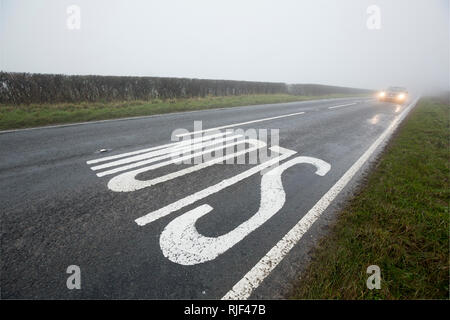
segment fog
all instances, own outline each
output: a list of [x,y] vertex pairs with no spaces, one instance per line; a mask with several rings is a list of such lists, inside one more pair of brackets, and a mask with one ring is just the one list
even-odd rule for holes
[[[412,90],[449,90],[449,0],[346,0],[342,1],[328,0],[153,0],[146,1],[128,0],[119,1],[103,0],[70,1],[62,0],[0,0],[0,34],[1,54],[0,69],[4,71],[47,73],[117,75],[159,76],[299,83],[315,83],[375,89],[385,88],[390,85],[406,86]],[[77,6],[75,10],[68,9],[72,4]]]

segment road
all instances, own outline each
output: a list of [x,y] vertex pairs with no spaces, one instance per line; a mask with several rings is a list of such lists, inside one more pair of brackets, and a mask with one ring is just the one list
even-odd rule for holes
[[[278,298],[295,276],[307,263],[311,249],[319,237],[325,233],[336,209],[346,198],[395,126],[409,110],[409,106],[378,102],[372,99],[357,97],[229,108],[26,130],[0,133],[1,245],[1,298],[128,298],[173,299]],[[178,138],[198,137],[191,132],[202,130],[227,142],[225,129],[279,129],[279,142],[268,146],[275,146],[272,160],[280,161],[279,175],[264,169],[266,162],[235,164],[175,164],[170,162],[170,148],[182,146],[171,139],[178,133]],[[81,290],[69,290],[66,285],[69,265],[79,265],[81,273]],[[262,137],[258,137],[244,145],[258,149]],[[211,141],[200,138],[198,153]],[[194,121],[202,120],[202,129],[194,128]],[[207,131],[213,128],[221,129],[220,133]]]

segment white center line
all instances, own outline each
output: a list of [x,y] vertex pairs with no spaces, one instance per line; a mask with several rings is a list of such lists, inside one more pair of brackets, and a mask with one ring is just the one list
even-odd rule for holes
[[349,106],[357,104],[357,102],[353,103],[340,105],[329,107],[327,108],[330,109],[338,108],[342,107]]
[[249,298],[252,293],[275,268],[289,252],[301,239],[311,226],[321,215],[326,210],[329,205],[344,188],[381,144],[387,138],[392,134],[395,129],[417,102],[418,98],[408,106],[401,114],[397,116],[389,126],[361,156],[345,173],[322,197],[294,227],[238,282],[233,286],[234,287],[221,298],[227,300],[231,299],[240,300]]
[[231,124],[213,128],[185,133],[176,135],[176,137],[180,137],[197,134],[198,133],[210,132],[211,131],[238,126],[243,125],[260,122],[272,120],[277,119],[294,116],[303,114],[306,112],[299,112],[295,113],[289,114],[284,115],[266,118],[259,119],[245,122]]

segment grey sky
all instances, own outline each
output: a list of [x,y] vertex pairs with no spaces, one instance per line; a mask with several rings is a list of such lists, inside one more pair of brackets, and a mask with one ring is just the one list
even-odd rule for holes
[[[413,88],[449,88],[449,0],[339,0],[150,0],[146,1],[128,0],[70,0],[1,0],[0,17],[1,71],[81,74],[162,76],[267,81],[294,83],[317,83],[370,88],[380,88],[390,85],[404,85]],[[81,30],[69,30],[66,23],[68,16],[65,9],[73,3],[81,8]],[[369,30],[366,25],[369,15],[366,11],[369,5],[377,5],[381,11],[381,30]]]

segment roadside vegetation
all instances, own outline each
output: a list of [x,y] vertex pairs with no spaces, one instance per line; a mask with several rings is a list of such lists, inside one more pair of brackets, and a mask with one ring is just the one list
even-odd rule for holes
[[[314,252],[312,261],[307,269],[296,282],[289,298],[294,299],[449,299],[449,141],[450,137],[449,124],[449,103],[448,98],[423,98],[400,127],[357,194],[344,206],[330,232],[319,244]],[[369,265],[378,265],[381,270],[381,290],[368,290],[365,283],[370,275],[365,272]]]
[[350,95],[339,94],[316,96],[304,96],[284,94],[261,94],[257,95],[223,96],[213,96],[189,98],[177,99],[142,101],[104,102],[93,102],[71,103],[15,105],[0,105],[0,130],[42,126],[46,125],[70,123],[109,119],[160,114],[175,112],[199,110],[203,109],[218,108],[263,104],[277,103],[329,98],[345,97]]

